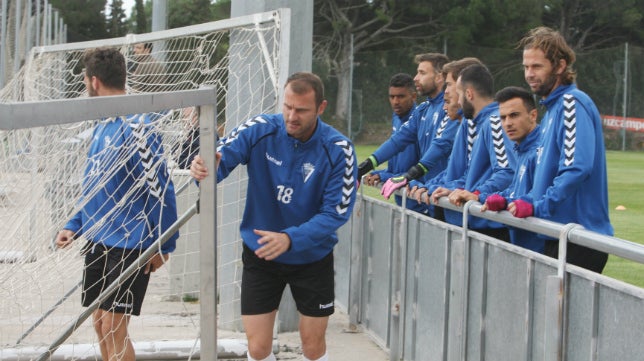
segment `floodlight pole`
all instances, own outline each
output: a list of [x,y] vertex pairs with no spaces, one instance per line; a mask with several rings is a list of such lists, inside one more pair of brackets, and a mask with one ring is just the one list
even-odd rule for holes
[[623,115],[622,132],[622,151],[625,151],[626,139],[626,132],[627,110],[628,74],[628,41],[625,44],[624,66],[623,89],[623,98],[622,111]]

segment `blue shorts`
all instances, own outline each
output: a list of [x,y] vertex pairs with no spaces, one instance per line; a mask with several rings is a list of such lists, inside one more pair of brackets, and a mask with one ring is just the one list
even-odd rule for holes
[[292,265],[259,259],[251,249],[244,245],[242,257],[244,267],[242,277],[241,302],[241,315],[253,315],[269,313],[278,309],[285,286],[289,285],[298,310],[303,315],[313,317],[325,317],[334,313],[334,270],[333,251],[317,262],[300,265]]

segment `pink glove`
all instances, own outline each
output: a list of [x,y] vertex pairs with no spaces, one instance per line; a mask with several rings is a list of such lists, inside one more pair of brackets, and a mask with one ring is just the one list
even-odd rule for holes
[[516,217],[521,218],[525,218],[533,215],[533,208],[532,204],[523,200],[519,199],[515,201],[514,202],[516,211],[515,216]]
[[494,211],[498,211],[505,210],[507,206],[507,202],[505,198],[502,196],[498,194],[493,194],[488,197],[487,196],[486,202],[488,210]]
[[394,177],[388,179],[383,186],[381,190],[381,194],[387,199],[398,189],[403,187],[407,185],[408,181],[406,177],[402,176]]

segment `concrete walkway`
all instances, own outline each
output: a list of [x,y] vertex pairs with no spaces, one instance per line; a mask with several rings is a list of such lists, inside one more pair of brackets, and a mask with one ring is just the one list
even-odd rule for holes
[[[347,361],[352,360],[375,361],[389,361],[389,355],[378,345],[371,336],[359,330],[354,332],[349,331],[349,320],[346,314],[336,308],[336,313],[331,316],[327,333],[327,347],[330,361]],[[276,356],[278,360],[302,360],[299,336],[298,332],[280,333],[277,340],[280,346],[280,351]]]

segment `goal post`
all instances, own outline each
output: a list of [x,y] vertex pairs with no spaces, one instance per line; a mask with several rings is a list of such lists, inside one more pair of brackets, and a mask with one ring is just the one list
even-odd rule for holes
[[[199,196],[200,214],[192,216],[180,230],[177,248],[166,265],[152,275],[141,316],[132,318],[130,329],[134,342],[148,342],[160,340],[185,341],[204,359],[216,359],[217,343],[197,341],[244,337],[239,333],[240,315],[239,301],[241,272],[239,225],[245,199],[246,180],[244,169],[215,187],[214,176],[201,184],[201,190],[192,182],[181,158],[187,145],[193,154],[195,129],[199,128],[199,150],[207,161],[214,161],[215,138],[259,113],[273,113],[279,106],[280,88],[287,76],[288,51],[282,52],[282,45],[288,42],[289,31],[282,30],[283,23],[289,23],[290,10],[274,11],[181,28],[104,40],[34,48],[20,71],[0,92],[0,228],[4,235],[0,243],[0,297],[8,302],[0,310],[0,358],[9,360],[10,351],[24,354],[32,350],[54,349],[63,343],[78,345],[94,345],[81,352],[99,354],[91,322],[73,325],[82,315],[79,284],[82,273],[81,242],[74,242],[72,250],[55,250],[52,241],[57,232],[80,206],[84,164],[96,119],[146,113],[155,134],[159,135],[163,148],[162,158],[173,178],[180,215],[189,210]],[[80,59],[86,49],[104,46],[116,47],[124,54],[128,63],[127,95],[110,97],[86,97]],[[138,43],[152,43],[151,59],[135,55],[131,48]],[[61,333],[70,327],[75,330],[68,335]],[[116,159],[115,163],[127,161],[125,157]],[[188,116],[199,111],[197,119]],[[107,173],[97,184],[110,177]]]

